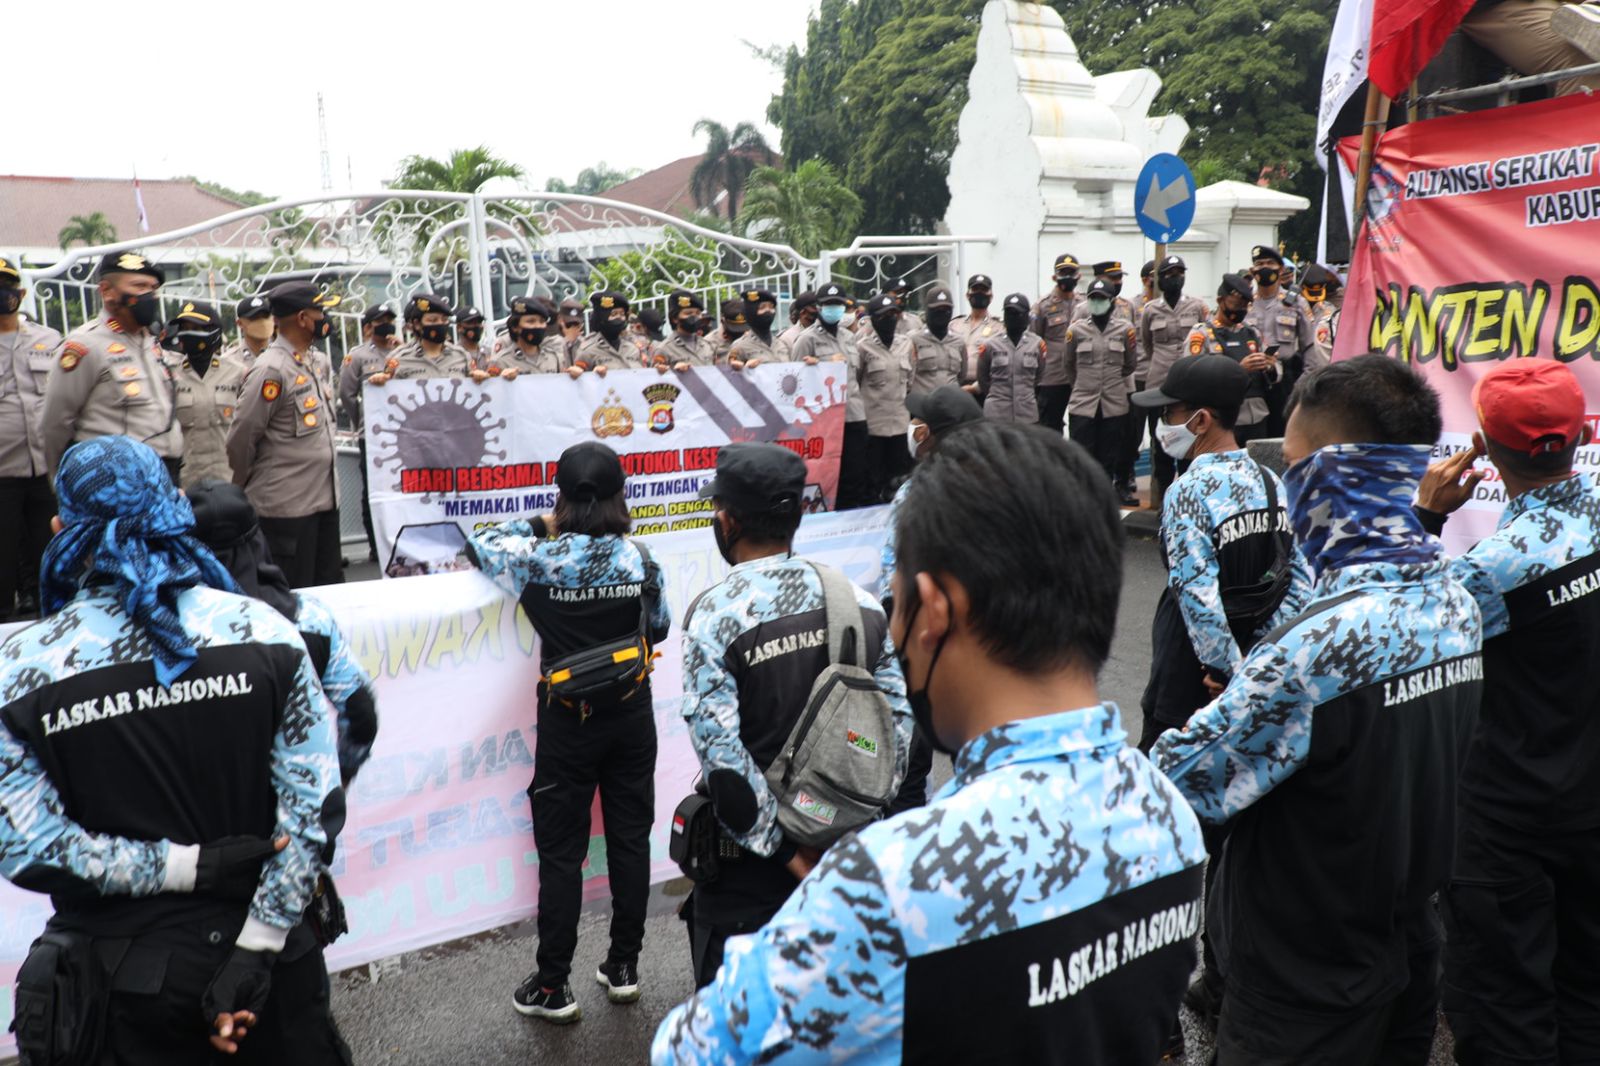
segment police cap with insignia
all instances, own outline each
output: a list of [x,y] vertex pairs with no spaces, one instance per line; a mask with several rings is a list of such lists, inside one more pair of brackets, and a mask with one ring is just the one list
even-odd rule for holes
[[485,319],[485,315],[475,307],[469,305],[461,308],[454,313],[455,320],[459,323],[474,322],[483,322]]
[[562,300],[559,307],[559,314],[562,319],[570,323],[582,321],[582,303],[575,298],[569,297]]
[[512,298],[509,305],[507,318],[508,322],[514,321],[524,315],[535,314],[545,317],[547,321],[554,317],[554,311],[548,302],[540,297],[524,295]]
[[1251,257],[1252,263],[1263,260],[1270,260],[1282,266],[1284,262],[1282,255],[1278,250],[1270,246],[1255,246],[1252,250]]
[[992,280],[988,275],[980,274],[975,274],[970,279],[967,287],[969,291],[988,291],[992,292],[993,287]]
[[607,313],[618,308],[625,311],[629,309],[629,301],[623,293],[612,290],[604,290],[591,294],[590,299],[590,305],[594,311]]
[[1122,263],[1118,261],[1101,261],[1093,265],[1093,273],[1098,276],[1113,276],[1120,277],[1124,274]]
[[1186,263],[1180,256],[1174,255],[1170,255],[1162,260],[1160,267],[1161,274],[1165,274],[1169,272],[1186,271]]
[[559,456],[555,481],[562,495],[576,502],[589,502],[613,498],[625,489],[625,475],[617,454],[604,444],[591,441],[570,446]]
[[392,308],[384,304],[377,304],[366,309],[362,314],[360,320],[362,325],[372,324],[385,317],[392,319],[397,316]]
[[818,305],[835,304],[846,304],[849,298],[841,286],[834,283],[829,283],[822,286],[817,290],[816,297]]
[[207,328],[220,328],[221,319],[217,309],[209,303],[201,301],[185,301],[180,310],[174,317],[174,322],[188,323]]
[[762,303],[767,301],[776,305],[777,299],[774,293],[768,290],[757,288],[749,288],[742,293],[748,311],[752,311]]
[[165,283],[165,272],[141,253],[128,251],[107,253],[103,258],[97,272],[97,277],[100,281],[114,274],[141,274],[151,277],[160,285]]
[[1309,287],[1322,286],[1328,289],[1337,289],[1342,287],[1342,283],[1337,274],[1320,264],[1313,263],[1306,269],[1302,282],[1302,287]]
[[954,300],[949,289],[941,285],[935,287],[929,292],[924,305],[927,309],[940,308],[954,308]]
[[1219,298],[1231,293],[1242,296],[1248,300],[1253,300],[1254,295],[1252,285],[1245,277],[1235,273],[1229,273],[1224,275],[1217,292]]
[[1148,408],[1161,408],[1180,403],[1193,408],[1236,409],[1242,405],[1250,385],[1250,374],[1236,361],[1224,355],[1201,355],[1177,360],[1162,386],[1132,394],[1131,401],[1138,406]]
[[404,318],[407,322],[419,320],[424,314],[439,313],[449,317],[455,312],[448,302],[430,293],[414,294],[405,305]]
[[662,313],[658,309],[651,307],[641,308],[638,314],[638,321],[652,338],[661,340],[661,329],[663,321]]
[[892,293],[886,291],[871,298],[866,305],[868,313],[874,317],[898,313],[900,309],[899,305]]
[[1025,315],[1030,311],[1031,305],[1027,296],[1022,293],[1013,293],[1004,299],[1003,308],[1007,310],[1018,309]]
[[679,289],[669,294],[667,301],[667,313],[668,321],[675,323],[681,313],[692,308],[703,313],[705,309],[703,299],[697,294],[689,290]]
[[1102,278],[1097,278],[1091,283],[1086,291],[1086,297],[1103,296],[1109,299],[1114,299],[1117,295],[1115,287],[1108,281]]
[[19,268],[6,258],[0,257],[0,286],[7,287],[16,287],[20,285],[21,279]]
[[268,296],[271,313],[276,317],[286,317],[308,309],[330,310],[340,302],[340,297],[322,293],[314,283],[307,281],[293,281],[281,284],[269,291]]
[[271,315],[272,311],[268,297],[261,294],[256,294],[243,299],[237,304],[235,317],[239,320],[248,320],[267,317]]
[[912,287],[909,277],[901,277],[896,279],[884,290],[889,293],[906,293],[910,291]]
[[1075,256],[1069,253],[1064,253],[1056,257],[1053,273],[1055,277],[1069,276],[1074,277],[1078,275],[1080,267],[1079,262]]
[[713,498],[723,503],[736,514],[799,514],[807,477],[806,462],[793,451],[772,443],[741,442],[725,445],[719,450],[714,478],[701,487],[700,498]]
[[801,292],[795,296],[791,304],[791,309],[797,312],[809,307],[817,306],[818,300],[816,292],[811,290],[807,290]]
[[721,306],[721,316],[726,323],[743,328],[746,324],[745,311],[745,302],[741,299],[731,299],[723,302]]

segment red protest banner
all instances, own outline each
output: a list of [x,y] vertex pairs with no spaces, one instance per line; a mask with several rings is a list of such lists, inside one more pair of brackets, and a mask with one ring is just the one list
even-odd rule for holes
[[[1600,269],[1594,250],[1600,240],[1600,100],[1580,95],[1408,124],[1384,135],[1376,148],[1366,221],[1355,248],[1334,354],[1335,360],[1373,351],[1410,361],[1441,392],[1445,413],[1445,451],[1465,444],[1477,427],[1469,396],[1476,379],[1504,359],[1533,356],[1559,359],[1572,365],[1594,406],[1600,407]],[[1492,481],[1482,489],[1477,522],[1467,523],[1475,537],[1488,531],[1504,497]],[[1347,138],[1339,149],[1353,170],[1359,150],[1359,138]]]

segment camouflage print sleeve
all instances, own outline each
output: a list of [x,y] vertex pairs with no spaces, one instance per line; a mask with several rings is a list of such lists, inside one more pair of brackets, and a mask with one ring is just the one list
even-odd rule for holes
[[905,942],[896,923],[881,875],[866,849],[852,835],[834,846],[773,918],[756,934],[730,939],[716,981],[673,1010],[657,1030],[650,1060],[655,1065],[745,1062],[791,1064],[854,1061],[897,1061],[904,1014]]
[[1221,696],[1195,713],[1181,730],[1168,731],[1157,740],[1150,756],[1185,796],[1201,820],[1218,825],[1255,803],[1296,771],[1309,755],[1314,697],[1300,665],[1308,656],[1295,653],[1296,644],[1262,642],[1254,648]]
[[727,811],[718,808],[718,819],[739,844],[761,856],[773,856],[784,837],[777,821],[777,803],[759,767],[741,740],[737,684],[724,663],[727,648],[716,640],[722,613],[713,609],[694,613],[683,634],[683,715],[687,722],[690,739],[715,800],[721,791],[713,777],[720,772],[736,773],[753,796],[754,822],[741,830],[727,824]]
[[165,842],[137,841],[91,833],[66,817],[60,796],[33,753],[8,730],[0,726],[0,875],[24,890],[72,895],[143,896],[162,891],[166,879],[169,845]]
[[310,658],[302,650],[293,684],[286,699],[272,753],[271,776],[277,799],[277,834],[288,834],[289,845],[266,863],[248,917],[236,943],[249,950],[281,950],[288,931],[299,922],[323,866],[323,848],[343,826],[344,798],[338,777],[336,726],[328,713]]
[[1226,675],[1232,675],[1238,667],[1242,655],[1228,623],[1221,596],[1219,563],[1216,554],[1209,512],[1203,499],[1182,491],[1168,504],[1163,515],[1162,533],[1170,565],[1168,582],[1177,597],[1178,605],[1196,655],[1201,664]]
[[372,681],[356,661],[335,620],[326,606],[312,597],[301,595],[297,622],[303,630],[319,633],[328,638],[330,651],[327,665],[320,679],[323,691],[336,711],[338,756],[341,781],[348,783],[370,756],[378,725],[375,697]]
[[665,640],[671,629],[671,611],[666,592],[666,584],[664,574],[657,560],[652,556],[649,561],[646,577],[661,590],[656,599],[650,618],[650,635],[652,645]]
[[1521,583],[1530,553],[1519,551],[1505,540],[1502,532],[1481,541],[1470,551],[1449,561],[1448,570],[1451,576],[1460,583],[1478,604],[1483,620],[1483,639],[1488,640],[1502,634],[1509,628],[1510,620],[1503,594],[1515,588]]
[[469,556],[481,571],[511,596],[518,598],[530,584],[549,582],[549,576],[538,548],[540,538],[536,538],[528,520],[518,519],[475,531],[469,538]]

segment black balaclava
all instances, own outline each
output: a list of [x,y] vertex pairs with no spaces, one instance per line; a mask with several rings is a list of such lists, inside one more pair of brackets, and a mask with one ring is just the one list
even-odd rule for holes
[[1029,317],[1029,311],[1025,308],[1014,306],[1006,306],[1003,311],[1003,317],[1006,333],[1013,344],[1017,344],[1028,327]]
[[946,307],[933,307],[926,310],[924,321],[930,333],[937,338],[942,339],[947,335],[949,326],[953,315],[953,309]]

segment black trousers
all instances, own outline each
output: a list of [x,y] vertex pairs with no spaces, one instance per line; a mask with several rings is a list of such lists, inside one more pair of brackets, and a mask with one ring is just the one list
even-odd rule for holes
[[1038,424],[1060,434],[1065,426],[1066,413],[1072,386],[1068,385],[1036,385],[1035,393],[1038,412]]
[[238,1055],[223,1057],[231,1063],[265,1066],[352,1066],[352,1056],[331,1015],[330,983],[323,951],[318,947],[292,960],[281,959],[274,967],[268,1001],[257,1023],[240,1043]]
[[0,619],[8,618],[14,612],[18,593],[37,598],[42,555],[51,535],[50,522],[56,511],[57,505],[48,476],[0,478]]
[[872,497],[873,478],[871,473],[870,438],[865,420],[845,423],[842,445],[838,490],[835,510],[845,510],[869,506],[876,502]]
[[726,942],[731,937],[755,932],[775,915],[799,884],[783,862],[745,852],[740,859],[723,862],[719,877],[713,882],[696,886],[681,911],[688,925],[692,962],[697,988],[704,988],[714,980],[723,959]]
[[908,758],[907,774],[900,789],[887,808],[886,815],[892,816],[905,811],[925,806],[927,802],[927,781],[931,771],[934,750],[920,728],[916,726],[913,730],[912,742]]
[[1441,900],[1447,935],[1443,1005],[1455,1038],[1456,1061],[1467,1066],[1512,1063],[1600,1063],[1600,828],[1553,834],[1530,833],[1501,826],[1466,805],[1462,809],[1452,882]]
[[283,571],[291,586],[297,588],[342,583],[343,577],[341,567],[339,513],[336,508],[297,518],[259,518],[260,526],[267,539],[274,561]]
[[[1124,435],[1116,469],[1116,479],[1119,484],[1132,484],[1135,479],[1135,469],[1138,453],[1144,437],[1146,420],[1143,416],[1143,409],[1132,407],[1130,401],[1130,411],[1124,420]],[[1135,391],[1141,391],[1145,388],[1144,381],[1135,380]],[[1159,450],[1155,445],[1152,431],[1152,452]]]
[[378,555],[371,513],[368,479],[367,445],[365,436],[363,432],[358,435],[358,445],[361,474],[361,510],[363,525],[369,546],[369,553],[374,560],[384,562]]
[[870,494],[873,504],[888,502],[892,495],[891,485],[898,479],[909,473],[912,464],[905,433],[888,436],[871,435],[868,439]]
[[578,709],[542,701],[539,710],[534,779],[529,787],[535,844],[539,860],[537,964],[542,985],[550,988],[570,976],[582,895],[583,865],[589,854],[592,804],[598,787],[606,846],[607,870],[613,905],[608,959],[636,963],[643,943],[649,886],[649,836],[654,816],[654,776],[658,741],[648,693],[640,700],[621,707],[595,709],[585,717]]
[[1092,455],[1105,471],[1108,479],[1114,480],[1119,454],[1123,446],[1124,423],[1127,416],[1098,413],[1092,416],[1072,414],[1068,416],[1068,434],[1071,440],[1081,445]]
[[1146,427],[1149,435],[1152,470],[1151,502],[1154,509],[1160,511],[1160,501],[1165,489],[1172,484],[1176,476],[1176,462],[1160,447],[1156,433],[1156,427],[1161,417],[1159,411],[1146,415]]

